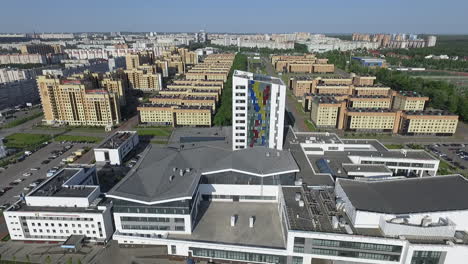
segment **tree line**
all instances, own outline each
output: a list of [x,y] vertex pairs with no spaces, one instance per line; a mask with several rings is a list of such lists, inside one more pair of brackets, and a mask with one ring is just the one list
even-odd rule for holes
[[220,105],[214,117],[213,123],[217,126],[228,126],[232,125],[232,82],[233,74],[234,70],[238,70],[247,71],[247,57],[245,54],[237,53],[233,62],[233,64],[228,75],[227,81],[225,82],[224,86],[220,100]]

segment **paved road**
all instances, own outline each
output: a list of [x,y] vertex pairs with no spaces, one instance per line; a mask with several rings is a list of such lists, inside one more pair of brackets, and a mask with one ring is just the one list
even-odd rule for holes
[[[287,90],[286,103],[285,108],[287,112],[287,113],[291,114],[294,121],[293,127],[295,131],[308,131],[307,127],[305,125],[305,117],[303,113],[299,113],[297,109],[296,108],[296,102],[295,98],[290,96],[290,90],[289,92],[290,86],[289,88],[287,83],[286,82]],[[262,57],[263,63],[265,66],[267,74],[273,76],[278,76],[268,58]]]

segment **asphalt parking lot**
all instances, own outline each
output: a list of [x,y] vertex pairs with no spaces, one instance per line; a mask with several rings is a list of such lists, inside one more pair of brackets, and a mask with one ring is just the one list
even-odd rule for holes
[[441,159],[460,170],[468,171],[468,144],[458,144],[454,143],[450,144],[448,143],[446,144],[432,144],[427,147],[432,153]]
[[[46,179],[46,175],[48,170],[54,167],[62,167],[60,164],[63,158],[65,158],[77,150],[86,146],[91,148],[92,144],[84,143],[79,143],[73,144],[72,148],[66,151],[62,154],[53,159],[52,158],[48,164],[40,164],[45,160],[47,160],[52,155],[51,152],[55,150],[62,150],[67,145],[71,145],[71,143],[62,144],[58,142],[53,142],[33,153],[22,161],[9,165],[7,169],[0,171],[0,190],[6,187],[13,187],[0,196],[0,205],[4,205],[7,203],[11,204],[17,201],[20,194],[23,193],[25,194],[32,190],[25,190],[24,188],[29,186],[30,184],[39,179]],[[19,179],[25,179],[17,185],[9,185],[14,181]],[[31,170],[31,168],[37,168],[37,170]],[[26,173],[31,174],[30,176],[26,176]]]

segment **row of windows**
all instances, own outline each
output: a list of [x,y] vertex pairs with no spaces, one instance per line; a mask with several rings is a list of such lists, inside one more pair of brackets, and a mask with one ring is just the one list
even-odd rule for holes
[[[132,217],[122,216],[121,219],[121,221],[125,221],[142,222],[170,222],[171,218],[159,217]],[[182,218],[173,218],[175,223],[184,223],[186,219]]]
[[312,248],[312,254],[322,255],[337,256],[343,257],[360,258],[379,260],[394,261],[399,261],[400,257],[401,256],[393,255],[379,254],[375,253],[357,252],[353,251],[335,250],[330,249]]
[[[47,217],[25,216],[21,216],[20,219],[23,220],[51,220],[70,221],[91,221],[95,220],[93,218],[83,217]],[[11,217],[13,216],[8,216]]]
[[253,253],[232,251],[219,250],[198,248],[193,248],[191,247],[188,249],[192,251],[193,256],[202,257],[221,259],[226,259],[244,261],[248,261],[264,263],[270,263],[281,264],[286,263],[286,257],[282,256],[272,255]]
[[[171,226],[166,226],[148,225],[122,225],[123,230],[124,229],[137,230],[171,230],[171,228],[169,227]],[[175,226],[173,230],[178,231],[185,231],[185,226]]]
[[276,197],[274,196],[263,196],[243,195],[239,195],[241,196],[233,195],[202,195],[203,200],[222,199],[233,199],[233,198],[241,200],[276,200]]
[[311,244],[314,246],[320,246],[329,247],[344,248],[361,249],[378,251],[389,252],[401,252],[402,248],[401,246],[390,245],[380,244],[366,243],[346,241],[329,240],[317,239],[312,239]]
[[156,214],[189,214],[191,210],[187,209],[175,208],[157,208],[143,207],[123,206],[114,206],[114,212],[119,213],[135,213]]

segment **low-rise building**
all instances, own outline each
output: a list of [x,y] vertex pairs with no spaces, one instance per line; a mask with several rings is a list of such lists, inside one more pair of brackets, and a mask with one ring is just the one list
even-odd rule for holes
[[138,135],[136,131],[118,131],[105,140],[103,143],[94,148],[94,154],[96,163],[108,163],[112,165],[122,165],[124,159],[139,143],[139,139]]
[[353,57],[352,60],[356,61],[362,65],[362,66],[369,67],[386,67],[386,61],[383,59],[368,57]]
[[111,210],[112,205],[101,194],[95,166],[89,165],[77,165],[62,169],[42,183],[32,191],[11,206],[3,212],[10,236],[12,240],[35,241],[65,241],[73,235],[84,236],[89,240],[97,242],[105,242],[110,239],[114,231]]

